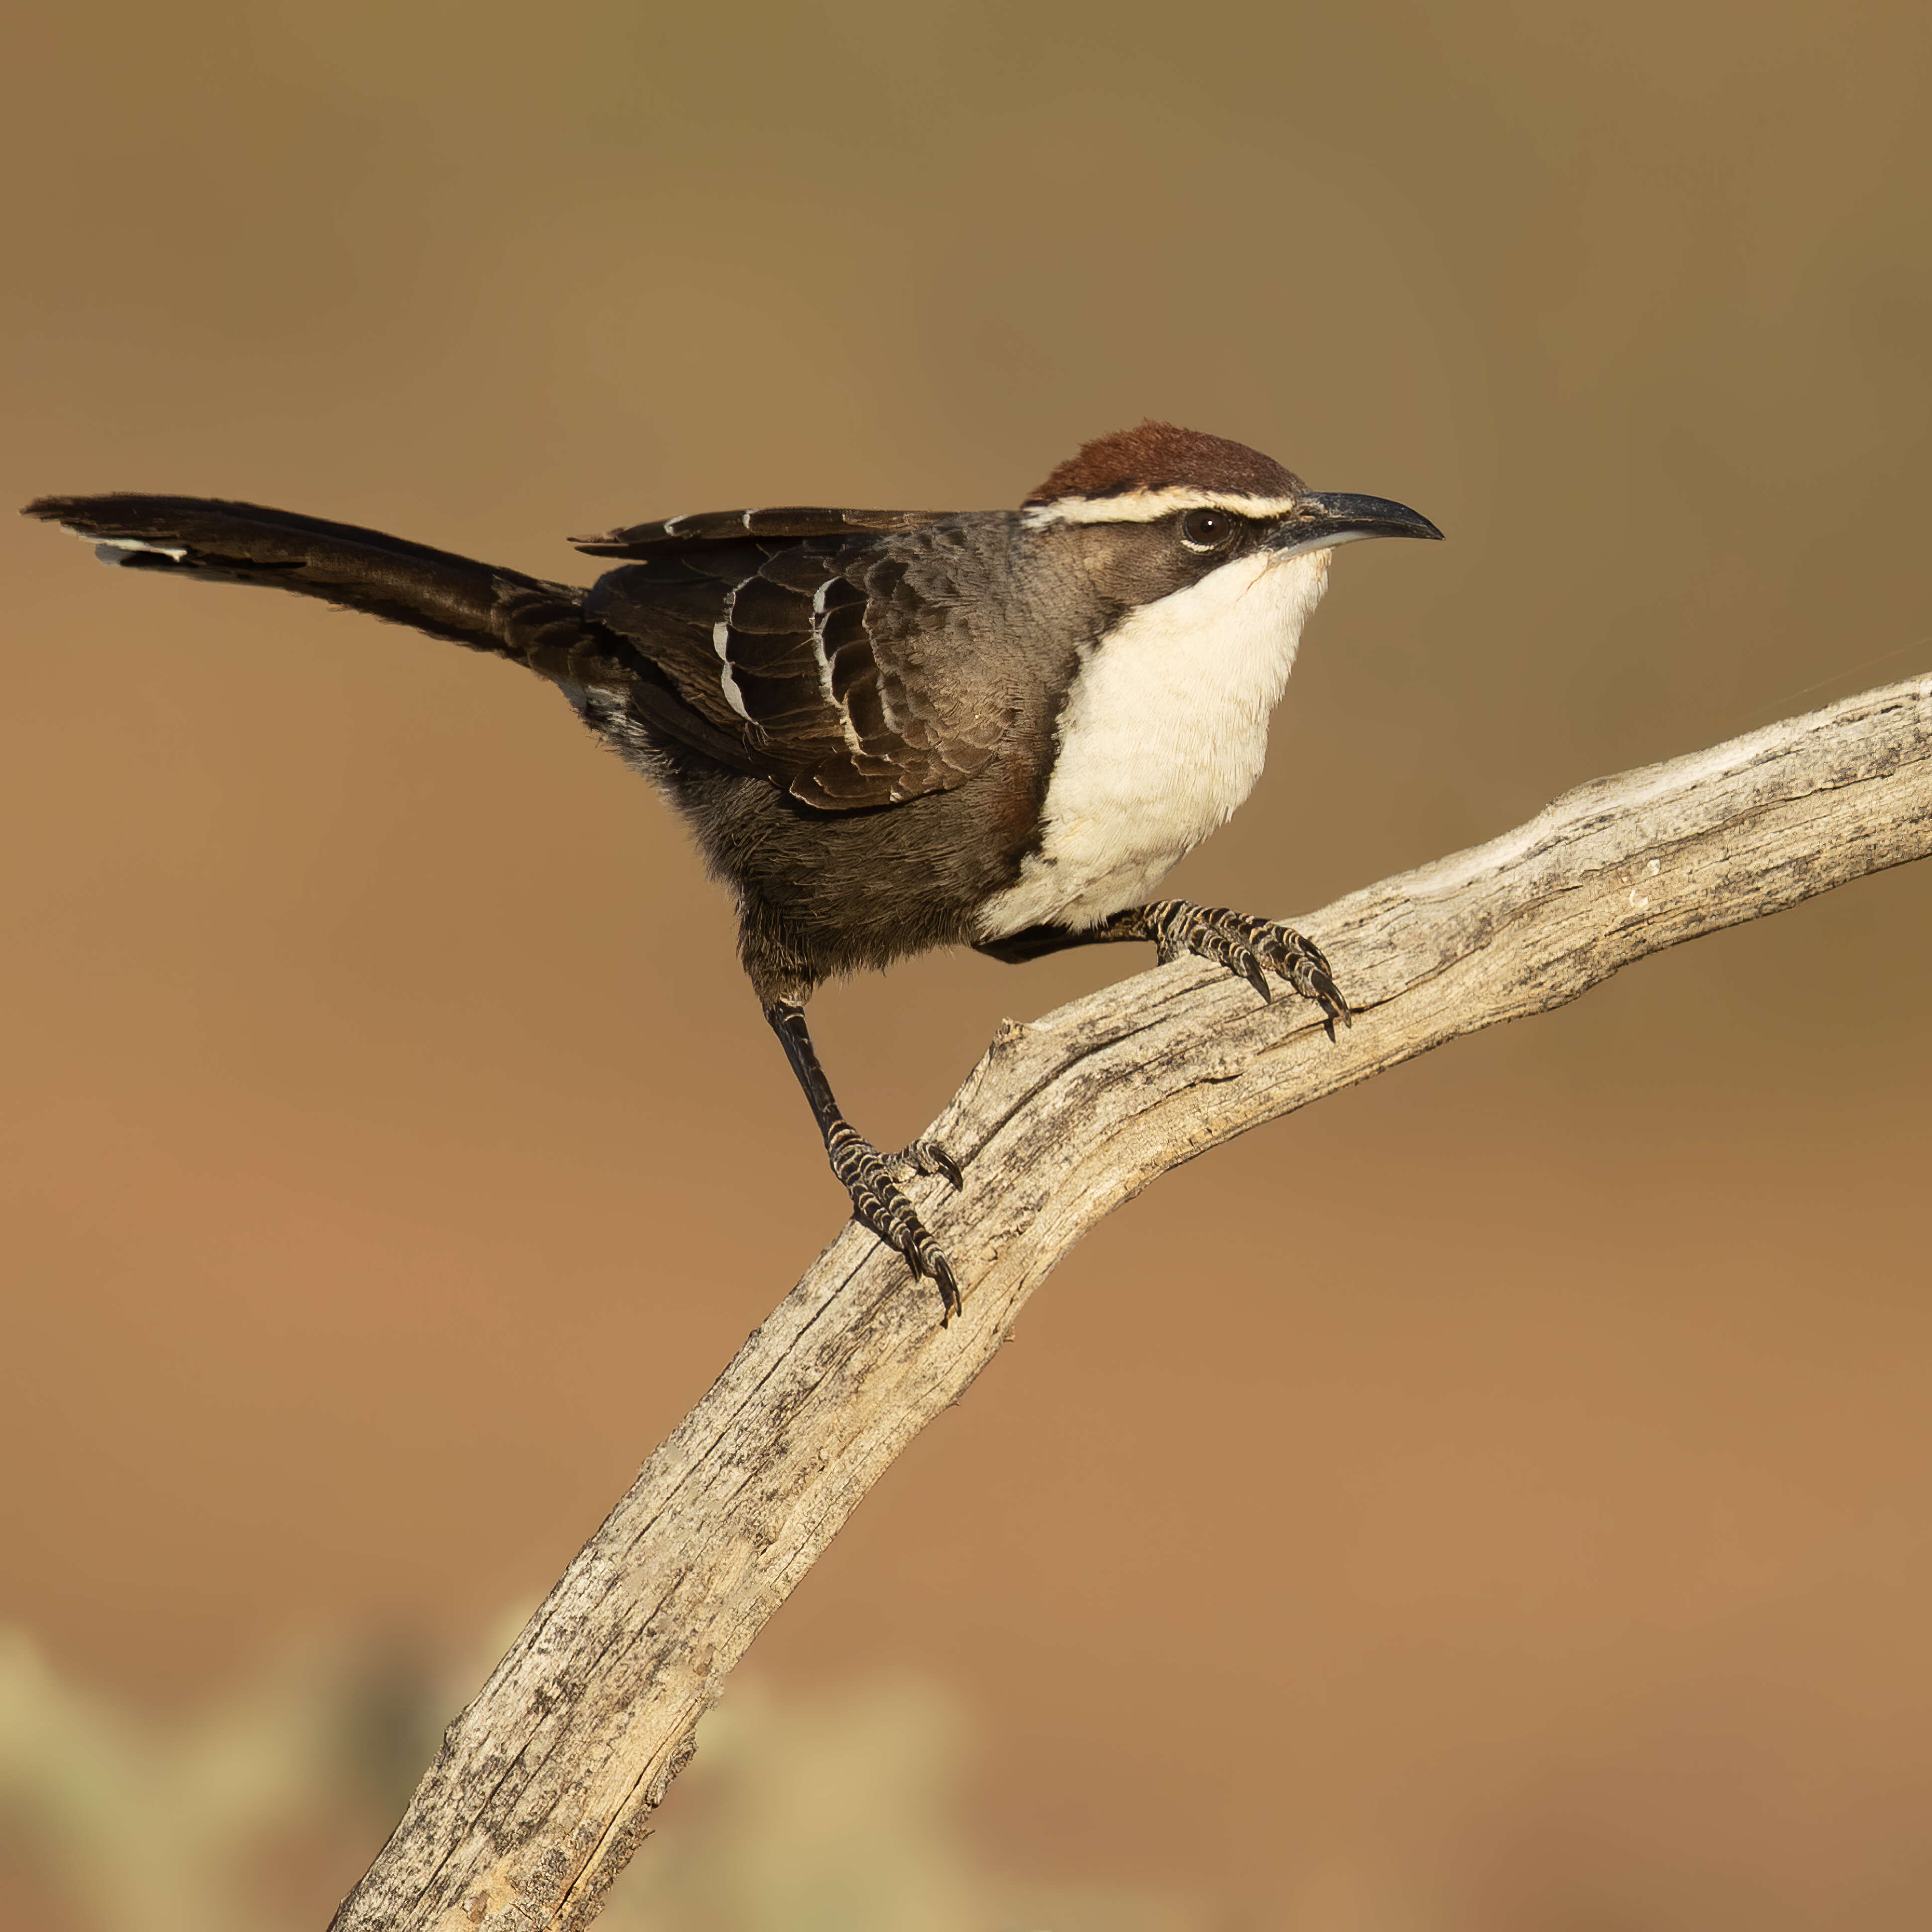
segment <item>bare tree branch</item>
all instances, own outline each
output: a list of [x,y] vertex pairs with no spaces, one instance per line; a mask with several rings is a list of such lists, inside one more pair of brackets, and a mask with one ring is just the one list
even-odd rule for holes
[[1034,1289],[1089,1226],[1160,1174],[1233,1136],[1472,1030],[1567,1003],[1636,958],[1782,909],[1852,879],[1932,853],[1932,674],[1854,698],[1693,755],[1582,786],[1506,836],[1360,892],[1298,922],[1328,950],[1359,1018],[1332,1042],[1307,1004],[1285,994],[1266,1006],[1234,975],[1190,963],[1155,970],[1024,1026],[1007,1023],[934,1130],[968,1169],[964,1196],[925,1182],[916,1203],[960,1268],[964,1316],[942,1330],[935,1296],[866,1232],[848,1228],[780,1305],[641,1472],[458,1720],[394,1835],[337,1916],[337,1932],[567,1932],[588,1924],[690,1750],[693,1728],[751,1641],[892,1460],[986,1365]]

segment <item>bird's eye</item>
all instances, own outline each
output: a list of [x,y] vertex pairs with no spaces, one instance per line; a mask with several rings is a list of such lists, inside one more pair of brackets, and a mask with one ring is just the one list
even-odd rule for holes
[[1180,527],[1183,542],[1191,549],[1202,552],[1212,552],[1226,549],[1234,542],[1240,526],[1240,520],[1226,511],[1200,507],[1187,512],[1182,518]]

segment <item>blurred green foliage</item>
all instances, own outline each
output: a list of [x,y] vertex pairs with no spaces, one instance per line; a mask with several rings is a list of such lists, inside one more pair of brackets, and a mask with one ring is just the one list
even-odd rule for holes
[[[448,1718],[482,1672],[393,1646],[340,1642],[291,1648],[194,1708],[166,1718],[139,1712],[61,1674],[25,1632],[0,1630],[0,1854],[15,1864],[34,1909],[85,1932],[316,1932],[398,1814]],[[1026,1883],[990,1870],[973,1847],[964,1795],[970,1728],[953,1700],[928,1681],[894,1675],[806,1694],[736,1683],[700,1729],[698,1756],[675,1788],[658,1828],[614,1891],[599,1922],[617,1932],[1195,1932],[1207,1922],[1184,1903],[1084,1886]]]

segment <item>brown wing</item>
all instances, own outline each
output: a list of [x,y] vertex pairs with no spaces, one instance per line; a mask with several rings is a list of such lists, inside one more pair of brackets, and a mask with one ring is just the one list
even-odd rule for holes
[[946,520],[952,512],[803,507],[707,512],[684,514],[571,540],[575,548],[587,554],[604,557],[644,558],[698,544],[715,542],[742,543],[746,538],[795,541],[908,531]]
[[736,538],[674,533],[657,539],[654,554],[608,573],[589,593],[585,615],[632,644],[711,728],[734,737],[754,766],[805,803],[834,812],[878,807],[952,788],[983,768],[1010,727],[1018,699],[1008,686],[1008,654],[980,650],[974,618],[987,607],[974,579],[976,548],[961,539],[968,518],[925,517],[916,526],[864,536],[826,531],[787,541],[802,520],[910,513],[791,512],[787,532],[747,537],[743,519],[780,513],[740,512]]

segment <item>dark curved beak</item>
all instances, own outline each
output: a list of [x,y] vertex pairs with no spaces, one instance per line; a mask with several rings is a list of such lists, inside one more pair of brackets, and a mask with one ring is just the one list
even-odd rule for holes
[[1340,493],[1309,492],[1299,499],[1295,508],[1276,526],[1275,546],[1285,550],[1303,550],[1376,538],[1394,537],[1442,540],[1443,532],[1420,513],[1396,502],[1370,496]]

